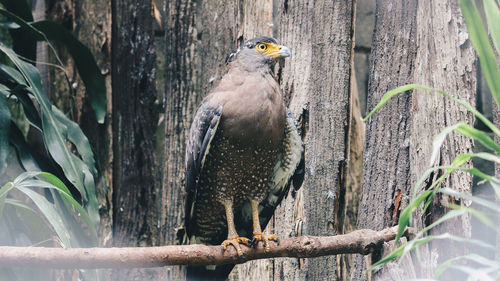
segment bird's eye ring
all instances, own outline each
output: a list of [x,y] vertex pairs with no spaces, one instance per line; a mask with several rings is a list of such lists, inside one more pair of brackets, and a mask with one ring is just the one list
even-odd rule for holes
[[264,43],[259,43],[257,46],[258,49],[262,51],[263,51],[267,49],[267,45],[263,44]]

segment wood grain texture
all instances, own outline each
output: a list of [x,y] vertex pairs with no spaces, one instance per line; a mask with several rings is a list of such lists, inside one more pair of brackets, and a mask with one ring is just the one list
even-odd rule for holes
[[[364,157],[363,191],[358,216],[358,228],[381,229],[389,225],[395,225],[397,218],[392,218],[394,197],[398,189],[405,195],[409,194],[411,186],[409,170],[410,120],[408,113],[411,107],[411,100],[409,95],[401,95],[388,102],[384,108],[366,123],[366,143]],[[370,74],[367,103],[367,111],[371,110],[378,102],[384,93],[393,88],[412,82],[414,69],[416,49],[416,13],[417,5],[416,1],[397,2],[380,0],[376,2],[376,12],[375,32],[372,43]],[[366,268],[365,259],[361,256],[356,256],[351,271],[351,280],[366,280],[367,276],[363,272]]]
[[[386,90],[409,83],[416,83],[444,90],[473,104],[475,103],[476,81],[476,59],[456,2],[451,1],[439,2],[430,1],[406,2],[402,5],[390,2],[377,1],[376,28],[373,44],[368,109],[372,109]],[[429,166],[433,137],[445,127],[452,125],[460,120],[473,125],[472,115],[451,101],[439,95],[430,93],[415,92],[410,94],[404,94],[391,101],[368,122],[365,160],[364,189],[357,226],[378,229],[396,224],[400,211],[406,207],[412,195],[414,183]],[[407,264],[407,270],[416,272],[417,276],[429,277],[436,260],[443,261],[448,257],[464,253],[466,249],[454,247],[445,243],[441,243],[421,249],[421,255],[426,257],[427,262],[416,268],[416,260]],[[454,135],[445,141],[437,166],[449,164],[458,153],[471,152],[472,142],[468,139]],[[467,216],[435,229],[436,233],[447,231],[470,237],[470,222]],[[422,227],[429,224],[443,214],[445,210],[438,204],[451,203],[449,198],[437,198],[424,222],[422,214],[417,214],[417,226]],[[470,192],[472,178],[464,173],[458,173],[447,180],[445,186],[461,191]],[[361,274],[366,265],[363,257],[357,257],[351,277],[361,281],[367,278]],[[372,276],[372,280],[385,280],[387,271],[382,271]],[[438,255],[429,249],[442,249]],[[387,247],[383,252],[388,253],[391,248]],[[380,256],[372,256],[375,261]],[[435,179],[437,175],[427,181]],[[459,204],[464,202],[454,201]]]
[[[293,53],[293,60],[286,61],[280,72],[286,100],[290,103],[291,110],[302,123],[305,144],[306,170],[304,185],[295,198],[289,197],[281,206],[275,216],[275,226],[280,236],[296,235],[293,223],[303,221],[301,233],[309,235],[331,235],[338,232],[335,226],[338,218],[336,215],[339,191],[344,188],[344,174],[347,157],[346,135],[348,131],[350,72],[353,30],[351,25],[353,10],[351,1],[332,2],[328,1],[278,1],[276,7],[277,36],[280,41],[291,48]],[[321,258],[304,260],[302,268],[298,260],[275,260],[274,280],[336,280],[337,262],[335,256]]]
[[[115,246],[135,246],[158,245],[159,223],[156,209],[159,205],[158,180],[158,172],[155,160],[155,151],[154,136],[158,120],[158,109],[155,103],[156,99],[155,82],[155,52],[153,44],[153,18],[151,14],[151,0],[132,1],[128,0],[118,0],[112,2],[112,49],[113,127],[113,152],[114,156],[113,167],[113,234]],[[155,279],[154,273],[150,274],[147,270],[122,270],[113,272],[113,280],[131,280],[151,278]]]
[[[418,49],[416,59],[416,70],[414,79],[416,83],[443,90],[475,106],[475,99],[477,88],[476,56],[472,45],[468,38],[468,34],[457,1],[419,1],[417,13],[417,41]],[[446,127],[461,122],[474,126],[474,116],[464,108],[454,102],[439,95],[417,91],[413,94],[411,115],[412,119],[410,155],[410,164],[411,182],[415,183],[425,170],[429,168],[432,149],[433,137]],[[433,165],[449,165],[459,153],[472,153],[473,140],[455,133],[447,137],[440,151],[439,157]],[[439,264],[453,257],[464,255],[468,253],[465,245],[444,240],[437,242],[431,242],[428,246],[433,251],[437,251],[437,263]],[[447,232],[464,237],[471,237],[471,223],[470,216],[465,215],[440,225],[432,230],[430,234],[439,234]],[[426,225],[438,219],[448,211],[443,205],[450,204],[469,205],[471,202],[460,200],[438,194],[426,215],[426,221],[422,221],[419,225]],[[447,187],[458,191],[471,194],[472,189],[472,175],[465,173],[454,173],[442,184]],[[449,272],[444,280],[455,280],[461,276]],[[430,261],[430,253],[426,259]]]

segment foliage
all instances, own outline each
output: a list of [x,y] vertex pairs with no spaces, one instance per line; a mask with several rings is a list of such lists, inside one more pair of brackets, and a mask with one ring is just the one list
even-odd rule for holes
[[[500,145],[496,142],[486,133],[462,122],[446,128],[434,138],[431,165],[433,165],[446,136],[452,132],[456,132],[479,143],[492,152],[468,153],[458,155],[449,166],[430,167],[420,178],[415,185],[413,197],[408,207],[403,210],[399,219],[399,228],[395,243],[397,244],[418,208],[423,208],[424,212],[430,205],[435,195],[439,193],[466,200],[492,211],[496,216],[500,216],[500,205],[495,199],[487,200],[447,188],[442,186],[443,181],[452,173],[459,171],[469,173],[485,182],[490,183],[497,198],[500,198],[500,179],[486,174],[475,168],[466,168],[462,166],[472,159],[479,158],[500,165]],[[492,45],[490,44],[489,37],[478,10],[472,0],[458,0],[464,17],[471,41],[477,52],[485,78],[496,104],[500,107],[500,72]],[[437,235],[426,235],[429,230],[442,223],[456,217],[468,214],[475,217],[494,232],[500,235],[500,230],[488,215],[470,207],[450,205],[451,210],[439,219],[418,232],[412,240],[405,243],[368,269],[373,270],[381,265],[406,254],[424,244],[437,239],[447,239],[488,249],[500,254],[500,250],[495,246],[485,242],[452,235],[448,233]],[[448,269],[461,271],[467,275],[476,277],[482,280],[497,280],[500,276],[500,263],[482,256],[473,254],[452,258],[440,265],[435,272],[435,279]],[[377,111],[392,97],[398,94],[417,89],[427,91],[436,92],[458,103],[472,113],[490,129],[496,137],[500,137],[500,130],[483,115],[468,103],[454,97],[443,91],[413,84],[400,87],[385,93],[378,105],[366,116],[365,121]],[[500,52],[500,12],[498,0],[485,0],[484,5],[487,24],[490,29],[490,35],[498,55]],[[422,187],[431,174],[439,171],[443,172],[441,176],[423,191]],[[459,261],[474,261],[466,265],[455,265]]]
[[[0,13],[7,22],[3,22],[0,27],[9,29],[10,38],[0,38],[0,176],[22,169],[26,171],[0,188],[0,244],[15,245],[41,245],[65,247],[82,247],[97,246],[97,228],[99,224],[99,208],[96,196],[95,184],[98,174],[94,157],[89,141],[78,125],[52,104],[44,91],[39,72],[33,64],[36,57],[36,42],[42,40],[47,41],[60,65],[55,67],[63,68],[49,40],[57,41],[66,47],[73,58],[80,75],[86,87],[90,102],[98,122],[102,123],[106,114],[106,91],[104,79],[89,49],[76,39],[71,33],[58,23],[47,21],[34,22],[28,2],[24,0],[0,0],[4,8],[0,8]],[[8,269],[9,278],[33,280],[40,279],[32,272],[33,276]],[[82,271],[82,277],[88,280],[96,280],[95,271]]]

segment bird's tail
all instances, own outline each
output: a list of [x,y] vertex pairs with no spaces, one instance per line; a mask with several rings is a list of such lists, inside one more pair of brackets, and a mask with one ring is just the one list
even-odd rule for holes
[[228,280],[229,275],[234,266],[235,265],[220,265],[213,268],[209,268],[204,266],[196,267],[192,267],[188,266],[187,269],[186,281],[224,281]]

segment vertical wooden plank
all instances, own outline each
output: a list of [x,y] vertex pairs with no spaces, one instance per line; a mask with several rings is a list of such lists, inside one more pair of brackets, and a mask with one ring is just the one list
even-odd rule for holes
[[[407,198],[410,193],[409,166],[410,125],[411,120],[408,113],[411,107],[411,99],[409,95],[401,95],[388,102],[384,108],[366,123],[366,144],[364,154],[364,164],[363,191],[358,216],[358,228],[367,228],[377,230],[396,224],[398,211],[394,217],[395,201],[398,192]],[[372,43],[370,75],[368,88],[367,107],[367,112],[374,108],[384,93],[393,88],[412,82],[413,77],[416,49],[416,17],[417,1],[393,2],[395,1],[377,0],[376,5],[376,13],[375,32]],[[351,272],[351,280],[366,280],[368,276],[362,273],[366,268],[365,257],[356,254]]]
[[[112,5],[112,68],[113,108],[113,150],[114,154],[113,169],[113,233],[115,246],[143,246],[158,245],[158,228],[157,205],[159,201],[158,192],[158,180],[155,156],[154,134],[158,123],[158,109],[155,103],[156,98],[155,85],[155,64],[152,8],[150,0],[133,1],[129,0],[114,0]],[[155,273],[146,269],[137,270],[135,269],[114,271],[113,280],[144,280],[151,279],[156,280]]]
[[[280,71],[286,98],[290,103],[290,108],[302,122],[306,153],[306,174],[304,185],[295,198],[289,197],[276,215],[275,224],[281,236],[295,235],[292,222],[303,220],[302,233],[312,235],[332,235],[338,232],[336,223],[341,218],[336,215],[339,202],[338,197],[344,187],[344,175],[347,158],[347,147],[346,142],[349,129],[350,87],[350,71],[353,30],[352,26],[353,8],[353,1],[332,2],[328,1],[277,1],[277,9],[278,39],[291,48],[294,55],[292,59],[286,62]],[[325,257],[305,260],[301,269],[297,260],[275,259],[275,280],[336,280],[337,262],[335,257]]]
[[[376,26],[372,55],[372,62],[369,88],[368,111],[373,107],[387,90],[409,83],[416,83],[448,91],[455,96],[474,104],[476,88],[476,72],[475,57],[457,3],[450,1],[440,2],[426,1],[398,3],[387,1],[377,1]],[[368,122],[365,156],[365,169],[362,200],[357,226],[377,229],[396,224],[400,211],[406,206],[412,195],[414,183],[429,166],[433,137],[445,127],[461,121],[473,124],[472,115],[451,101],[436,94],[416,92],[410,95],[406,94],[392,100]],[[420,254],[428,262],[417,265],[415,261],[407,263],[406,273],[414,272],[417,276],[430,277],[437,258],[438,263],[452,256],[464,254],[467,250],[442,242],[421,248]],[[469,139],[454,135],[445,142],[436,165],[449,165],[457,154],[471,151],[473,142]],[[418,213],[416,225],[421,228],[439,218],[446,210],[440,205],[452,199],[438,196],[426,217]],[[433,233],[450,232],[470,237],[470,221],[468,217],[463,217],[433,230]],[[464,173],[458,173],[449,178],[445,184],[448,187],[470,193],[472,178]],[[354,279],[365,280],[366,276],[361,273],[366,267],[365,259],[358,256],[355,261],[355,268],[350,276]],[[394,278],[395,271],[389,266],[373,275],[373,280],[384,280]],[[439,174],[435,175],[427,181],[433,181]],[[393,248],[385,247],[386,254]],[[380,259],[380,253],[371,258]],[[416,277],[411,275],[404,275],[409,278]]]
[[[414,78],[416,83],[443,90],[469,103],[474,106],[477,86],[476,56],[472,45],[469,40],[465,24],[456,1],[434,1],[426,0],[418,2],[417,17],[417,51]],[[431,156],[433,137],[446,127],[462,121],[474,126],[474,118],[472,114],[456,103],[439,95],[418,91],[413,94],[411,114],[412,118],[410,156],[410,162],[411,184],[415,183],[425,170],[429,168],[429,161]],[[459,153],[472,153],[473,140],[457,134],[451,134],[445,141],[441,149],[439,157],[432,165],[449,165]],[[432,230],[430,234],[439,234],[447,232],[464,237],[471,237],[471,225],[470,216],[465,215],[440,225]],[[453,257],[467,254],[466,245],[445,240],[430,243],[429,247],[438,253],[437,260],[439,264]],[[428,210],[426,221],[420,225],[425,225],[436,220],[450,210],[441,205],[446,204],[466,204],[466,202],[438,194],[434,200],[435,204]],[[462,192],[471,193],[472,183],[472,175],[465,173],[454,173],[445,181],[444,186]],[[449,271],[445,280],[450,280],[458,278],[463,275],[454,275]]]
[[[165,110],[164,154],[163,165],[163,173],[161,195],[160,224],[161,230],[160,244],[178,244],[176,229],[183,225],[183,218],[184,214],[183,207],[184,194],[183,187],[185,145],[190,124],[201,96],[200,91],[200,80],[198,66],[197,34],[195,22],[197,2],[188,0],[166,1],[165,34],[165,59],[166,63],[165,72],[165,96],[163,101]],[[175,266],[166,268],[165,280],[185,280],[185,274],[182,267]]]

